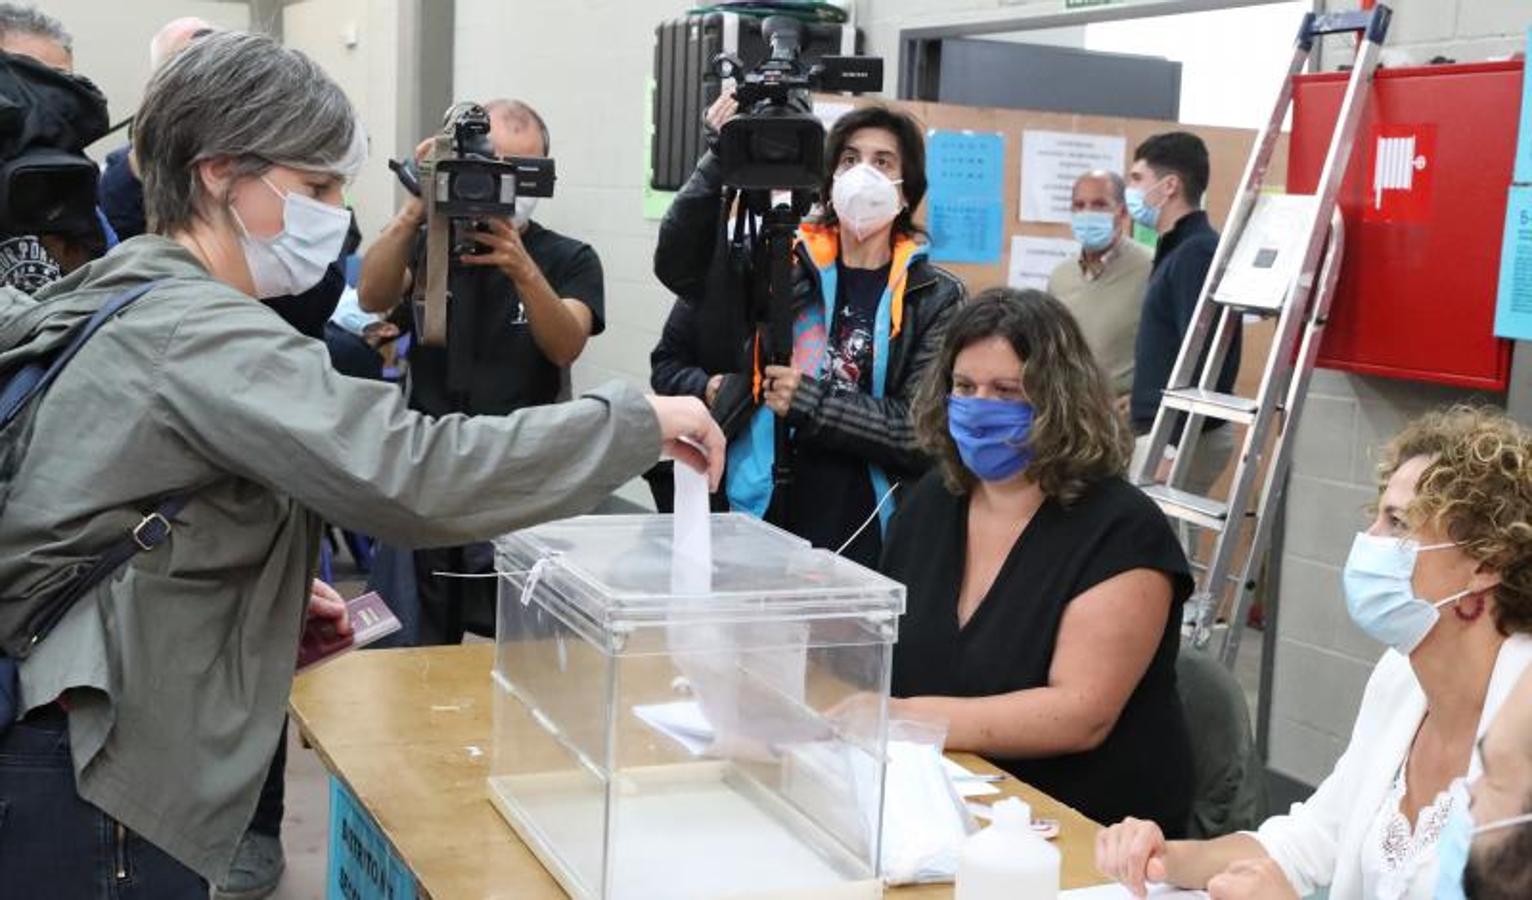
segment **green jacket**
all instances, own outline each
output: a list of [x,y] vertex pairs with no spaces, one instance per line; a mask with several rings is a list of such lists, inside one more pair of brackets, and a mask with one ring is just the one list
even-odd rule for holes
[[222,878],[252,811],[284,717],[317,545],[318,518],[404,546],[451,545],[486,539],[533,523],[580,513],[657,461],[659,424],[636,389],[614,384],[567,404],[526,410],[507,417],[430,417],[408,410],[397,387],[345,377],[332,370],[324,344],[301,336],[268,308],[210,277],[189,252],[163,237],[144,235],[32,297],[0,290],[0,370],[52,343],[116,292],[146,280],[170,278],[98,332],[42,398],[0,437],[0,634],[11,634],[20,608],[130,529],[166,493],[192,493],[165,546],[140,555],[76,606],[21,664],[23,709],[48,704],[67,690],[71,740],[79,795],[212,881]]

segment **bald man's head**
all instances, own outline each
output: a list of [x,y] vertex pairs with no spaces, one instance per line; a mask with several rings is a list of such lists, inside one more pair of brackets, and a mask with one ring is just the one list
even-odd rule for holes
[[183,17],[172,21],[161,28],[151,40],[150,49],[151,71],[156,71],[194,40],[216,30],[212,24],[198,17]]

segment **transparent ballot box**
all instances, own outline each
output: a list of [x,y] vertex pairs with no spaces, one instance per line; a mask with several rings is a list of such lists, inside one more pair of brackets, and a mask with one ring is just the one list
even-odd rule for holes
[[882,896],[878,868],[892,647],[904,601],[903,586],[758,520],[728,513],[710,517],[711,567],[676,551],[671,516],[593,516],[554,523],[503,537],[496,546],[500,583],[495,664],[494,754],[488,788],[493,803],[571,896],[582,898],[861,898]]

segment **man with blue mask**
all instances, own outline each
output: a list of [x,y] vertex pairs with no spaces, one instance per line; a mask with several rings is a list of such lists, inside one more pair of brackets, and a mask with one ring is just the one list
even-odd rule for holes
[[1152,263],[1151,253],[1132,239],[1132,221],[1127,212],[1125,180],[1119,173],[1097,170],[1081,174],[1073,184],[1071,226],[1080,247],[1079,257],[1061,262],[1051,274],[1047,291],[1061,301],[1075,317],[1092,352],[1108,376],[1114,396],[1125,408],[1133,383],[1135,345],[1142,302]]
[[1532,897],[1532,672],[1521,677],[1479,745],[1483,764],[1482,775],[1467,790],[1472,803],[1457,802],[1439,841],[1439,878],[1436,900],[1509,900]]
[[[1143,449],[1182,345],[1220,238],[1201,206],[1210,178],[1209,153],[1201,138],[1183,131],[1151,136],[1137,147],[1127,177],[1126,204],[1134,222],[1157,231],[1159,239],[1143,302],[1135,349],[1135,362],[1129,419]],[[1205,496],[1228,463],[1235,441],[1226,422],[1207,420],[1184,489]],[[1241,333],[1237,328],[1215,389],[1231,393],[1241,360]]]

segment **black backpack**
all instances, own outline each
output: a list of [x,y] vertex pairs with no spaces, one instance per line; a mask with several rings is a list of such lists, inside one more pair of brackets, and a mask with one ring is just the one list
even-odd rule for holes
[[[137,553],[154,549],[169,537],[171,519],[182,511],[190,495],[165,497],[134,529],[104,550],[93,563],[77,573],[59,588],[36,600],[32,609],[27,610],[24,637],[28,650],[44,638],[78,600]],[[0,431],[11,425],[28,405],[42,395],[82,347],[110,319],[163,282],[151,281],[114,295],[85,323],[78,325],[66,344],[52,355],[26,363],[13,371],[0,373]],[[17,718],[19,701],[18,661],[0,649],[0,735],[7,731]]]

